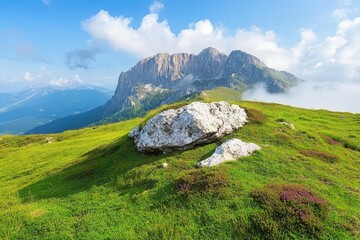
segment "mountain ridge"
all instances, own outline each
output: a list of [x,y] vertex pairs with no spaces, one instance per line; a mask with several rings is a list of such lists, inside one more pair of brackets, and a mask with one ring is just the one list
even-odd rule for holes
[[[290,73],[278,71],[267,67],[261,60],[254,56],[240,50],[234,50],[229,55],[219,52],[216,48],[208,47],[203,50],[197,55],[194,54],[180,53],[175,54],[159,53],[151,57],[146,58],[138,62],[134,67],[127,71],[120,74],[117,87],[112,100],[107,103],[107,108],[104,115],[111,114],[128,106],[125,104],[120,107],[128,96],[132,94],[131,90],[137,84],[151,84],[165,88],[174,88],[185,79],[193,81],[198,80],[217,80],[225,77],[228,87],[231,87],[232,80],[239,80],[246,84],[264,83],[268,91],[272,93],[282,92],[293,86],[300,80]],[[275,76],[270,76],[273,71],[280,75],[277,80]],[[192,91],[191,81],[187,86],[190,92]],[[206,85],[202,90],[208,89]],[[282,78],[282,81],[276,81]],[[287,79],[288,83],[284,84]]]
[[[264,84],[269,93],[275,93],[284,92],[302,80],[289,73],[269,68],[258,58],[245,52],[238,50],[234,50],[228,55],[220,52],[214,48],[210,47],[203,50],[198,54],[178,53],[171,55],[167,53],[159,53],[153,56],[141,60],[129,70],[120,74],[117,87],[113,96],[104,106],[99,107],[95,115],[98,117],[91,119],[96,123],[115,114],[112,121],[123,120],[129,117],[135,117],[139,112],[143,112],[157,107],[166,103],[171,103],[206,90],[212,89],[218,87],[226,87],[241,91],[254,87],[258,84]],[[55,120],[51,125],[51,127],[44,125],[31,130],[27,133],[54,133],[64,129],[61,125],[69,121],[76,121],[76,117]],[[90,114],[86,112],[78,116],[79,121]],[[140,99],[139,95],[147,96]],[[80,126],[81,124],[77,123],[73,125]],[[141,88],[142,94],[138,93]]]

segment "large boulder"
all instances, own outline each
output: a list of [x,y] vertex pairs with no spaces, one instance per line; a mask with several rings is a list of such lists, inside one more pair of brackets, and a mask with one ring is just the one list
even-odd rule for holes
[[227,141],[220,145],[210,157],[202,161],[197,164],[198,167],[204,167],[202,166],[210,167],[218,165],[223,162],[228,161],[235,160],[241,157],[247,156],[251,155],[254,151],[259,150],[261,150],[259,146],[253,143],[246,143],[238,139],[233,138]]
[[142,129],[138,127],[132,130],[128,137],[134,138],[137,149],[141,152],[170,152],[177,149],[182,150],[191,148],[196,145],[215,141],[220,139],[243,126],[246,121],[246,115],[245,110],[236,105],[229,105],[226,101],[214,102],[210,103],[194,102],[186,106],[176,110],[171,109],[162,112],[149,120]]

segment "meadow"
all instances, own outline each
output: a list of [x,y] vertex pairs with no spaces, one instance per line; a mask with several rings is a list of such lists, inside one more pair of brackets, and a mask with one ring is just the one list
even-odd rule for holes
[[[185,151],[177,151],[167,154],[143,154],[138,152],[128,134],[135,126],[140,125],[148,118],[168,106],[152,111],[145,117],[116,123],[49,135],[1,136],[0,145],[0,239],[275,239],[359,239],[360,233],[360,115],[319,110],[310,110],[275,104],[243,101],[229,99],[247,110],[249,122],[239,130],[218,142],[201,146]],[[228,162],[212,168],[195,168],[196,164],[210,155],[219,144],[233,137],[258,144],[262,149],[251,156]],[[285,189],[290,194],[296,193],[294,202],[288,197],[282,202],[275,196]],[[223,98],[223,94],[209,92],[205,101]],[[293,209],[303,209],[308,216],[297,215]],[[169,167],[163,169],[161,164],[167,162]],[[294,130],[284,122],[294,124]],[[170,107],[177,107],[185,104],[178,103]],[[299,201],[298,192],[303,193]]]

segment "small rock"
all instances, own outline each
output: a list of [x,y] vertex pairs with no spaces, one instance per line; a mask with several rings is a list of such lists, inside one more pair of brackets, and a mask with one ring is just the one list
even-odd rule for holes
[[53,138],[51,137],[47,137],[45,139],[47,144],[48,143],[52,143],[53,142]]
[[168,167],[168,163],[162,163],[161,166],[163,168],[167,168]]
[[212,156],[202,161],[197,164],[197,167],[204,167],[202,166],[210,167],[218,165],[223,162],[228,161],[235,160],[241,157],[251,155],[254,151],[262,149],[259,146],[253,143],[246,143],[238,139],[233,138],[225,142],[218,147],[216,149]]
[[291,129],[295,130],[295,126],[291,123],[285,122],[281,122],[281,124],[289,126]]

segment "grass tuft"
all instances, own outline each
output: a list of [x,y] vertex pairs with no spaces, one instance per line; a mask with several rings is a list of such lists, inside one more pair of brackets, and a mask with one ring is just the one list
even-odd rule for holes
[[267,119],[265,115],[259,110],[249,108],[245,108],[246,112],[248,116],[248,120],[251,125],[251,123],[256,124],[263,124],[265,123]]
[[307,188],[301,185],[291,184],[271,184],[253,191],[251,195],[254,200],[263,210],[254,214],[251,219],[255,229],[257,229],[267,238],[278,238],[286,230],[291,233],[296,233],[301,235],[305,235],[309,237],[314,237],[319,236],[319,234],[323,228],[323,221],[328,217],[329,207],[327,201],[317,196]]
[[340,145],[341,143],[326,135],[323,135],[323,137],[326,141],[328,144],[335,145]]
[[178,178],[175,182],[175,191],[180,195],[188,198],[192,196],[200,194],[204,194],[214,196],[225,197],[228,193],[228,189],[230,181],[228,173],[225,168],[201,168],[199,169],[191,170],[187,172]]
[[329,153],[323,151],[311,150],[300,150],[299,152],[304,155],[308,157],[310,157],[318,159],[324,161],[324,162],[333,163],[337,162],[339,157],[337,155]]

